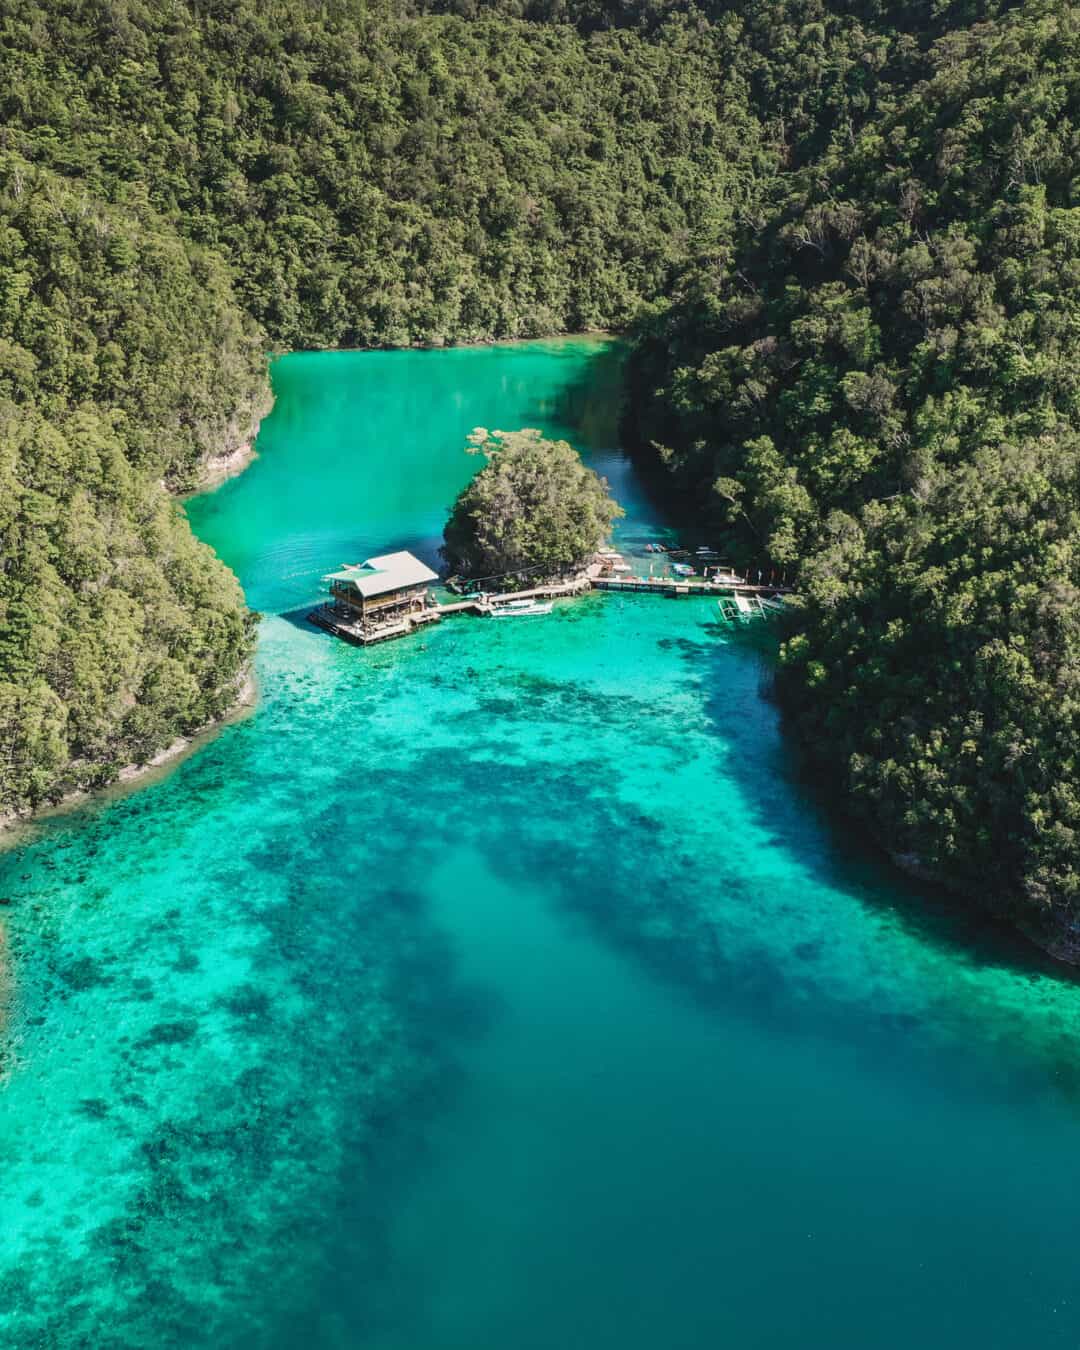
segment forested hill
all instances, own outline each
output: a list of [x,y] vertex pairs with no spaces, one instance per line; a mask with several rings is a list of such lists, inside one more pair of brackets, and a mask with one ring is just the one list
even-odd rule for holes
[[900,859],[1012,914],[1051,947],[1074,958],[1080,948],[1080,788],[1076,758],[1080,735],[1080,179],[1076,178],[1080,103],[1080,15],[1074,7],[1031,7],[941,37],[913,62],[911,82],[878,86],[871,116],[857,108],[817,154],[785,176],[760,229],[744,233],[729,261],[683,274],[672,305],[648,324],[637,351],[638,425],[741,553],[799,569],[809,603],[783,653],[780,690],[817,761]]
[[614,31],[585,39],[566,25],[525,24],[492,12],[477,19],[400,13],[391,4],[199,3],[153,0],[146,4],[8,4],[0,55],[0,113],[9,147],[109,200],[139,192],[184,238],[215,248],[234,268],[237,301],[277,342],[294,346],[426,343],[626,324],[641,302],[667,290],[674,264],[729,233],[733,210],[773,171],[743,89],[710,29],[677,15],[648,38]]
[[196,483],[208,458],[249,440],[266,403],[265,354],[276,347],[434,343],[613,326],[633,332],[632,414],[636,427],[739,556],[799,570],[808,602],[784,648],[780,689],[808,746],[896,855],[1011,912],[1058,949],[1080,951],[1076,743],[1080,273],[1077,8],[976,0],[332,0],[316,5],[246,0],[0,0],[0,814],[100,781],[224,710],[251,649],[251,625],[235,582],[191,534],[166,492]]

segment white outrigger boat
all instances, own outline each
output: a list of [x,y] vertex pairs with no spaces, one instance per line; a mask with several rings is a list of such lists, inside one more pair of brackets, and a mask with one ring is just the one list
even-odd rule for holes
[[496,618],[525,617],[549,614],[553,608],[553,602],[526,599],[506,602],[492,606],[491,617]]
[[720,598],[717,603],[722,617],[729,622],[743,622],[759,617],[767,618],[786,611],[787,607],[783,600],[777,597],[746,596],[736,592],[732,596]]
[[723,618],[729,622],[744,621],[760,616],[766,613],[759,598],[755,596],[749,598],[737,592],[730,597],[721,598],[718,602],[718,608]]

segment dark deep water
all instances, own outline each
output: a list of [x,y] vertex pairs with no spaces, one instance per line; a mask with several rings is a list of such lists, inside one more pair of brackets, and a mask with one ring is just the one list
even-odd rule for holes
[[631,549],[662,528],[631,467],[615,447],[613,349],[584,340],[438,352],[299,355],[275,366],[278,402],[245,476],[189,505],[194,526],[238,572],[262,622],[259,709],[154,786],[48,822],[0,863],[14,992],[5,1042],[0,1144],[0,1342],[11,1346],[344,1348],[383,1350],[629,1350],[1077,1346],[1080,1341],[1077,1240],[1080,991],[1028,952],[904,884],[821,818],[788,769],[759,644],[719,628],[711,602],[592,595],[532,621],[448,620],[425,636],[360,652],[302,623],[326,569],[402,546],[432,559],[448,504],[477,464],[460,450],[470,428],[538,425],[570,436],[608,476],[628,512],[618,534]]

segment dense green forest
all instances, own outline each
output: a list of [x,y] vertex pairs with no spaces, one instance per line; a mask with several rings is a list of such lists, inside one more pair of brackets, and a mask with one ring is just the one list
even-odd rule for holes
[[79,788],[108,782],[126,763],[143,761],[179,735],[205,725],[235,702],[238,677],[251,648],[252,626],[236,581],[192,535],[161,481],[187,482],[207,455],[250,433],[265,392],[265,356],[254,327],[234,305],[229,276],[221,260],[167,228],[137,194],[123,206],[89,198],[78,186],[8,150],[0,154],[0,774],[0,814]]
[[901,860],[1008,911],[1060,951],[1080,951],[1076,742],[1080,285],[1080,22],[1075,6],[956,0],[420,0],[251,4],[251,0],[0,0],[0,813],[96,783],[223,711],[251,650],[252,626],[234,582],[190,532],[167,492],[197,484],[209,460],[248,441],[266,404],[266,353],[281,347],[447,342],[606,327],[630,332],[629,425],[737,557],[797,573],[805,599],[783,646],[778,692],[823,772]]
[[144,196],[185,238],[212,247],[232,265],[237,302],[278,345],[303,346],[427,343],[627,324],[642,300],[660,294],[696,244],[726,237],[734,208],[772,168],[757,161],[757,139],[741,80],[728,70],[709,31],[678,15],[650,40],[621,31],[584,38],[569,26],[524,24],[493,13],[474,20],[407,13],[390,4],[202,4],[153,0],[142,4],[1,5],[0,114],[9,145],[106,199]]
[[1076,759],[1080,720],[1078,421],[1080,409],[1080,179],[1076,179],[1080,30],[1076,10],[1027,7],[941,38],[913,59],[907,80],[878,88],[869,106],[853,107],[830,140],[785,176],[760,229],[744,233],[722,266],[694,266],[681,275],[672,304],[647,320],[636,357],[638,426],[741,554],[799,569],[807,604],[783,650],[779,689],[817,763],[899,859],[1010,913],[1062,953],[1078,951],[1080,795]]

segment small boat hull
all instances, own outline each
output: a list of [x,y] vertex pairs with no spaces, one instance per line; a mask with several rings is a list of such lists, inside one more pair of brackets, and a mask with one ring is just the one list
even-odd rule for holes
[[491,612],[491,617],[499,619],[539,616],[549,614],[553,608],[553,602],[549,602],[505,605],[494,607]]

